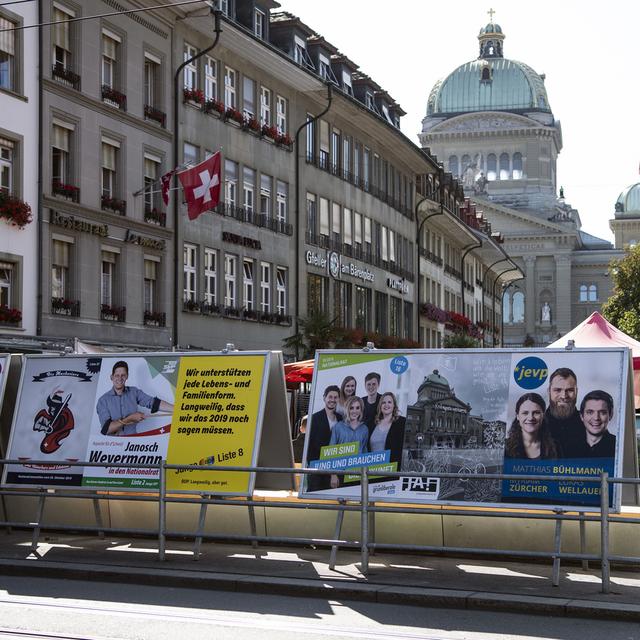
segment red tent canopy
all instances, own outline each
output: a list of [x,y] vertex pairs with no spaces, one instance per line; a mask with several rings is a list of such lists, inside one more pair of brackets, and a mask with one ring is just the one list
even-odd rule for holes
[[284,364],[285,380],[288,389],[296,389],[299,384],[311,382],[314,368],[314,360],[305,360],[307,361],[302,361]]

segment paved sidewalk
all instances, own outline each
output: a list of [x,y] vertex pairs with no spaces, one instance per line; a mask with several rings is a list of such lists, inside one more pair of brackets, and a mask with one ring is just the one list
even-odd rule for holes
[[599,568],[595,565],[584,571],[579,564],[563,564],[559,588],[551,585],[551,564],[486,559],[381,553],[370,556],[370,574],[366,579],[359,570],[360,554],[350,550],[339,550],[335,570],[329,570],[329,548],[264,546],[253,549],[250,545],[203,543],[200,557],[195,562],[192,542],[168,540],[165,562],[158,561],[157,540],[139,538],[95,537],[60,534],[42,534],[38,550],[40,558],[30,553],[31,536],[29,531],[15,531],[10,534],[0,530],[0,583],[2,574],[81,579],[136,583],[245,592],[264,592],[335,599],[350,599],[444,607],[497,610],[562,616],[593,617],[640,621],[640,570],[612,570],[611,594],[600,594]]

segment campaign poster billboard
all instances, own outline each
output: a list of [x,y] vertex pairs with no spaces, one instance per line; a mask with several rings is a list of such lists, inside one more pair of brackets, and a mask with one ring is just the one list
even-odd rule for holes
[[[629,357],[626,349],[522,350],[490,350],[356,351],[321,351],[317,352],[303,462],[306,467],[327,470],[326,474],[307,475],[299,494],[308,498],[360,498],[359,476],[332,472],[367,467],[370,477],[369,496],[375,501],[453,504],[518,505],[597,509],[600,502],[599,484],[571,480],[577,477],[598,477],[602,471],[620,476],[622,467]],[[536,476],[535,480],[482,479],[488,473]],[[433,477],[432,473],[465,473],[474,477],[462,479]],[[611,506],[619,509],[620,493],[617,484],[612,490]],[[399,472],[397,476],[376,476],[376,470]],[[402,477],[402,471],[425,474],[420,477]],[[564,476],[563,482],[544,480],[545,476]]]
[[[7,456],[21,462],[4,467],[3,484],[14,486],[84,487],[93,489],[152,490],[159,487],[159,470],[146,465],[158,465],[164,460],[174,464],[215,464],[231,466],[255,466],[264,405],[264,378],[269,352],[256,354],[127,354],[84,356],[25,356]],[[216,494],[245,495],[252,488],[253,474],[219,474]],[[107,466],[74,466],[70,464],[83,461],[102,463]],[[182,489],[210,487],[201,481],[189,483]],[[108,465],[133,465],[126,468]]]

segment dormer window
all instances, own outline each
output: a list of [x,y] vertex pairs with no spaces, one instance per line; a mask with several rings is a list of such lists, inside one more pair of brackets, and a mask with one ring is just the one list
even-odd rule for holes
[[319,68],[318,72],[321,78],[327,82],[331,82],[337,85],[337,81],[330,66],[328,58],[321,54],[319,54]]
[[254,34],[259,38],[263,40],[265,39],[265,32],[266,16],[264,12],[257,9],[254,12]]
[[368,109],[375,110],[375,106],[373,93],[367,91],[365,95],[365,103]]
[[229,17],[230,15],[230,4],[231,0],[219,0],[219,6],[220,10],[225,16]]
[[294,36],[294,60],[297,64],[301,65],[305,64],[307,58],[306,45],[305,41],[297,36]]
[[491,77],[491,70],[489,66],[485,66],[482,68],[481,77],[481,81],[484,82],[490,82],[492,78]]
[[349,94],[349,95],[353,96],[353,91],[351,79],[351,75],[346,71],[342,71],[342,88],[344,92]]
[[387,105],[386,106],[383,102],[382,107],[382,109],[383,115],[388,122],[393,125],[394,124],[392,119],[391,118]]

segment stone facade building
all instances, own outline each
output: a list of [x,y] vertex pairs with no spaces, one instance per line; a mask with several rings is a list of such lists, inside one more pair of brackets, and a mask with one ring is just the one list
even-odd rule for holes
[[499,25],[491,22],[479,31],[479,58],[460,66],[433,86],[427,101],[427,113],[419,136],[422,146],[432,150],[452,174],[463,182],[465,192],[505,239],[504,248],[519,266],[524,278],[508,287],[502,295],[505,345],[547,344],[576,325],[607,300],[612,286],[607,273],[609,262],[621,254],[606,241],[595,237],[582,230],[579,213],[567,203],[562,190],[557,190],[556,164],[562,145],[562,130],[551,109],[543,78],[527,65],[504,57],[504,33]]

